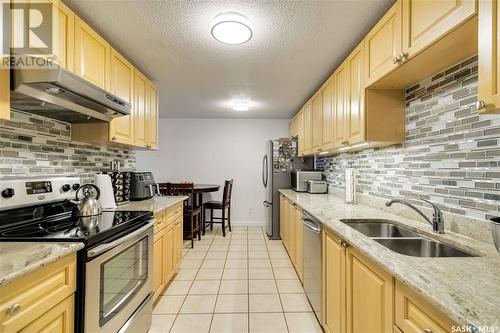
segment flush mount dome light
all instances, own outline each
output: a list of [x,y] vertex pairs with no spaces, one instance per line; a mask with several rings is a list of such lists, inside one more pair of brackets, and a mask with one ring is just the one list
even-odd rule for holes
[[231,104],[231,108],[235,111],[248,111],[250,107],[250,103],[246,101],[236,101]]
[[210,27],[212,36],[221,43],[235,45],[243,44],[249,41],[253,35],[253,28],[251,23],[244,15],[233,12],[227,12],[217,15],[212,21]]

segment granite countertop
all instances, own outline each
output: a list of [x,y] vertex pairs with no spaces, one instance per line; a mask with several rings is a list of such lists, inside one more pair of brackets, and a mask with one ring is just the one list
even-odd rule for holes
[[121,205],[116,208],[115,211],[151,211],[155,213],[185,200],[189,198],[186,196],[156,196],[150,199],[139,201],[132,201],[126,204]]
[[5,285],[37,269],[84,248],[84,243],[65,243],[67,242],[55,243],[25,242],[0,242],[0,286]]
[[[433,234],[431,225],[393,214],[361,204],[355,205],[346,204],[342,199],[332,194],[319,194],[299,193],[292,190],[280,190],[281,193],[319,220],[325,226],[340,236],[352,246],[364,254],[403,283],[411,288],[432,304],[441,310],[459,325],[470,325],[485,326],[500,325],[500,257],[493,245],[450,232],[441,235]],[[424,258],[407,256],[396,253],[339,221],[344,218],[376,218],[393,220],[424,235],[481,256],[478,257],[440,258]]]

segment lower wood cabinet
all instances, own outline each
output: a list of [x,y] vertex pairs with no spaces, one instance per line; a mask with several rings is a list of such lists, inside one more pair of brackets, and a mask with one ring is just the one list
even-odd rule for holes
[[153,261],[153,291],[154,293],[153,300],[156,300],[162,293],[164,289],[175,274],[182,256],[183,222],[182,202],[175,205],[155,214],[156,222],[154,228]]
[[412,290],[406,286],[354,248],[349,246],[343,239],[336,234],[328,230],[323,230],[323,308],[321,322],[326,333],[363,333],[367,332],[388,333],[418,333],[427,332],[442,333],[451,332],[451,328],[454,323],[437,309],[430,305]]
[[74,331],[74,295],[76,288],[76,255],[72,254],[32,272],[11,283],[0,287],[0,332],[40,332],[63,333]]
[[301,208],[294,203],[287,199],[284,195],[280,195],[280,236],[300,280],[303,281],[303,233],[302,216],[303,214]]

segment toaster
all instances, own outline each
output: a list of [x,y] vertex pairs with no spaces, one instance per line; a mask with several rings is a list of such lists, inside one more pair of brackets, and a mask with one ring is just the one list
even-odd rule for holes
[[308,180],[307,183],[307,192],[309,193],[316,194],[320,194],[327,193],[328,189],[327,182],[323,180]]
[[291,172],[291,185],[292,189],[298,192],[307,192],[308,188],[307,181],[312,180],[321,180],[323,179],[321,171],[303,171],[297,170]]
[[130,189],[130,200],[134,201],[143,200],[151,198],[155,195],[159,194],[159,186],[154,179],[152,172],[131,172]]

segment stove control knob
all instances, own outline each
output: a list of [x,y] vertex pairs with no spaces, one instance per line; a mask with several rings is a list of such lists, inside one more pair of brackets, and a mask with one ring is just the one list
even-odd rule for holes
[[72,189],[75,191],[79,189],[80,185],[81,184],[76,183],[72,185]]
[[71,188],[70,184],[64,184],[62,187],[63,192],[66,192],[70,190]]
[[13,188],[8,188],[4,190],[1,193],[2,197],[6,198],[10,198],[14,196],[15,192]]

